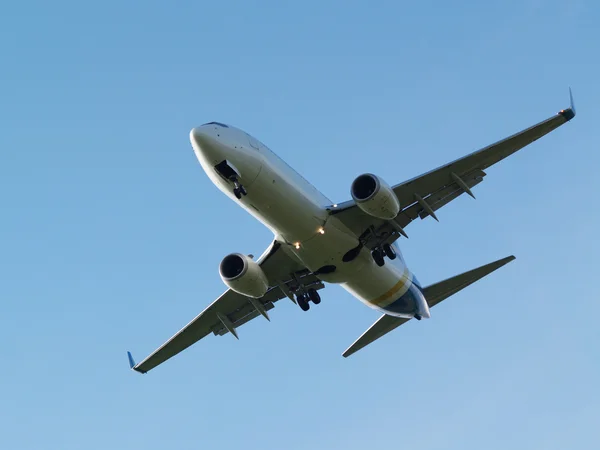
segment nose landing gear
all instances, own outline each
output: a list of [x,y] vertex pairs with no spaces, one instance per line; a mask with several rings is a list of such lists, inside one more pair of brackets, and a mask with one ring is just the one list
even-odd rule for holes
[[233,192],[235,196],[238,200],[243,196],[247,196],[247,192],[244,186],[239,183],[239,172],[229,164],[227,160],[223,160],[218,164],[214,166],[215,170],[225,179],[233,183],[234,187]]
[[239,183],[237,179],[236,178],[233,182],[234,184],[234,188],[233,192],[237,199],[241,199],[242,195],[245,196],[247,195],[247,192],[244,186]]

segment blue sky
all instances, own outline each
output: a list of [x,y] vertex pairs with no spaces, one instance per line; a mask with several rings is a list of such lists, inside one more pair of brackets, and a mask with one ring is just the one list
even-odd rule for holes
[[[597,205],[600,80],[600,5],[593,1],[415,2],[320,1],[296,2],[128,2],[10,2],[2,6],[0,16],[0,188],[3,213],[0,222],[0,336],[3,356],[0,374],[0,447],[8,449],[204,448],[295,449],[329,448],[492,449],[592,449],[598,444],[600,417],[597,278],[600,218]],[[411,225],[401,246],[411,268],[425,285],[513,253],[517,260],[432,310],[432,320],[408,324],[347,360],[340,353],[379,316],[336,286],[327,287],[322,304],[306,314],[290,302],[278,303],[269,323],[258,319],[240,329],[240,340],[211,336],[143,377],[128,370],[126,349],[141,360],[225,290],[218,276],[218,262],[230,251],[260,254],[271,240],[270,232],[213,187],[195,159],[187,137],[191,127],[213,120],[234,124],[258,137],[334,201],[346,201],[353,178],[369,170],[396,184],[541,121],[568,105],[568,87],[572,85],[579,114],[575,120],[491,169],[473,199],[461,198],[439,212],[440,223],[428,219]]]

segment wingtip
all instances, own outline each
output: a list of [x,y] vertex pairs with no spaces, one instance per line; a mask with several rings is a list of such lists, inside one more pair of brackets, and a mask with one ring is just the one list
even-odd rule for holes
[[501,266],[509,263],[515,260],[517,258],[513,255],[510,255],[498,261],[498,262],[500,265]]
[[136,364],[132,356],[132,355],[128,350],[127,352],[128,359],[129,361],[130,369],[134,369],[134,368]]
[[136,363],[132,356],[132,355],[128,350],[127,353],[130,367],[130,369],[143,374],[147,372],[145,372],[140,370],[136,367]]

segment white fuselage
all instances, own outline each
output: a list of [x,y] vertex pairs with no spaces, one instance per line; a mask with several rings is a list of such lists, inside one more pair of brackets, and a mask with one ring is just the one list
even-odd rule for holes
[[[375,264],[368,249],[362,249],[357,258],[350,262],[342,262],[342,255],[358,245],[358,237],[327,210],[332,207],[332,202],[276,155],[266,146],[245,132],[234,127],[214,122],[193,129],[189,135],[196,155],[206,174],[218,188],[272,231],[276,240],[280,242],[312,272],[330,264],[337,268],[333,273],[316,275],[325,282],[337,283],[367,305],[387,314],[401,317],[430,316],[428,307],[417,281],[407,267],[399,249],[394,246],[399,257],[381,267]],[[233,194],[234,184],[214,167],[225,162],[230,170],[234,170],[239,181],[248,192],[238,200]]]

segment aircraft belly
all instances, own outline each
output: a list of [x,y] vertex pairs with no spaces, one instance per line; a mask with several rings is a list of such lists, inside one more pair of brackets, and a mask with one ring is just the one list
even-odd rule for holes
[[354,235],[344,230],[337,227],[336,221],[330,219],[322,226],[324,233],[317,232],[313,236],[301,243],[299,248],[292,247],[292,250],[296,255],[311,271],[315,272],[324,267],[331,266],[335,267],[335,270],[328,273],[319,273],[318,276],[321,280],[331,283],[342,283],[350,279],[363,268],[365,264],[369,264],[370,258],[357,258],[353,261],[347,263],[342,261],[344,254],[351,248],[356,247],[358,240]]
[[326,210],[303,191],[289,181],[267,165],[265,163],[251,189],[248,190],[248,196],[243,198],[243,202],[254,210],[253,214],[258,216],[274,233],[282,237],[289,243],[302,243],[315,236],[326,220],[328,215]]
[[387,261],[383,267],[377,266],[372,260],[369,253],[363,250],[360,257],[365,253],[370,260],[351,280],[341,284],[344,288],[368,306],[389,315],[401,317],[412,317],[417,312],[421,310],[421,294],[414,282],[414,277],[403,262],[398,258],[393,261]]

